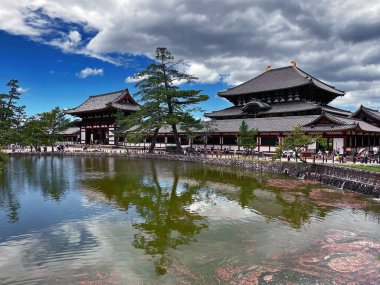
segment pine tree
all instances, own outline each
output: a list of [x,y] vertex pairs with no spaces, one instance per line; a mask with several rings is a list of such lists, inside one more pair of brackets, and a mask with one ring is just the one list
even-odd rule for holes
[[12,79],[6,84],[10,89],[8,93],[4,94],[0,94],[0,146],[4,145],[18,142],[20,132],[20,128],[25,119],[25,106],[20,106],[17,104],[20,98],[21,92],[20,94],[18,80]]
[[25,118],[25,111],[24,113],[25,106],[21,106],[17,105],[19,99],[21,94],[19,90],[18,80],[12,79],[6,84],[10,89],[8,93],[4,94],[0,94],[0,172],[4,169],[7,159],[6,155],[1,152],[2,147],[9,144],[19,142],[20,136],[20,128],[22,123]]
[[182,152],[178,131],[181,124],[185,123],[187,128],[199,126],[199,121],[192,118],[191,114],[196,111],[201,111],[195,105],[208,99],[207,95],[201,94],[201,90],[188,90],[178,88],[178,84],[183,83],[189,83],[197,79],[195,76],[187,74],[179,70],[180,66],[184,66],[184,60],[176,60],[166,48],[160,47],[156,49],[156,61],[151,64],[144,70],[133,77],[140,80],[134,86],[140,90],[135,95],[140,96],[140,101],[142,105],[139,111],[126,118],[125,124],[129,127],[134,126],[131,136],[137,138],[151,134],[153,137],[149,150],[151,153],[153,151],[158,133],[161,127],[167,125],[171,127],[176,146],[176,152]]

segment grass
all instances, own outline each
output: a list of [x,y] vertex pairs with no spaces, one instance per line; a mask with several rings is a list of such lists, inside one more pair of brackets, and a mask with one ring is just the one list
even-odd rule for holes
[[360,169],[368,170],[373,171],[380,172],[380,166],[364,165],[352,165],[349,167]]

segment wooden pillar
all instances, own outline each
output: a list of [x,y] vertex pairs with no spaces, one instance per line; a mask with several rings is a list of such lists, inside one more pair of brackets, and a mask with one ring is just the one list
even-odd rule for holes
[[85,144],[86,142],[86,130],[85,126],[81,126],[80,131],[80,142],[81,144]]
[[347,134],[345,131],[343,134],[343,144],[342,151],[341,155],[342,154],[346,153],[346,146],[347,148],[346,142],[347,138]]
[[99,126],[98,130],[99,140],[98,138],[98,143],[99,143],[103,144],[103,140],[101,127]]
[[114,132],[115,128],[112,124],[111,126],[108,126],[108,143],[111,145],[117,145],[118,143],[119,142],[115,139]]
[[258,135],[256,139],[257,139],[258,152],[259,150],[260,152],[261,139],[260,135],[259,137]]

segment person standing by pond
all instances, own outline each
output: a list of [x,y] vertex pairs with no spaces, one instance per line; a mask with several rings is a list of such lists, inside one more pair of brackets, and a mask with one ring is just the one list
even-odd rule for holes
[[375,161],[376,163],[380,163],[379,150],[379,149],[376,145],[374,148],[373,146],[373,150]]

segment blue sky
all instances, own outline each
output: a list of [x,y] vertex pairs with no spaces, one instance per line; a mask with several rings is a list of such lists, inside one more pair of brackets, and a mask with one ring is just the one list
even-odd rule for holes
[[[6,84],[10,79],[18,79],[23,90],[20,103],[26,106],[27,115],[31,115],[50,110],[56,106],[63,108],[74,108],[90,96],[128,88],[132,96],[136,91],[134,84],[126,82],[126,78],[132,76],[146,66],[151,60],[145,56],[127,56],[128,63],[123,65],[116,65],[112,63],[85,55],[64,52],[58,48],[33,41],[24,36],[11,35],[0,30],[0,43],[1,65],[6,68],[0,68],[0,90],[3,94],[9,90]],[[200,106],[207,111],[231,105],[215,95],[217,91],[226,88],[227,84],[220,83],[216,84],[192,84],[191,88],[203,90],[203,94],[209,94],[210,100]],[[97,70],[101,69],[103,73],[96,75],[80,76],[80,72],[87,68]]]
[[166,47],[178,58],[184,58],[189,65],[188,72],[200,78],[191,88],[202,89],[211,99],[201,106],[207,111],[220,109],[230,105],[225,100],[216,97],[217,91],[244,82],[265,71],[267,64],[274,68],[288,66],[295,58],[298,67],[339,89],[347,92],[345,96],[334,101],[332,105],[354,110],[361,104],[380,110],[380,2],[373,0],[328,0],[312,1],[290,0],[285,1],[271,0],[159,0],[1,0],[0,10],[0,92],[7,92],[5,84],[12,78],[18,79],[23,89],[22,101],[29,115],[49,110],[54,107],[68,108],[77,106],[89,96],[121,89],[127,87],[134,93],[133,84],[127,79],[145,67],[154,54],[156,47]]

